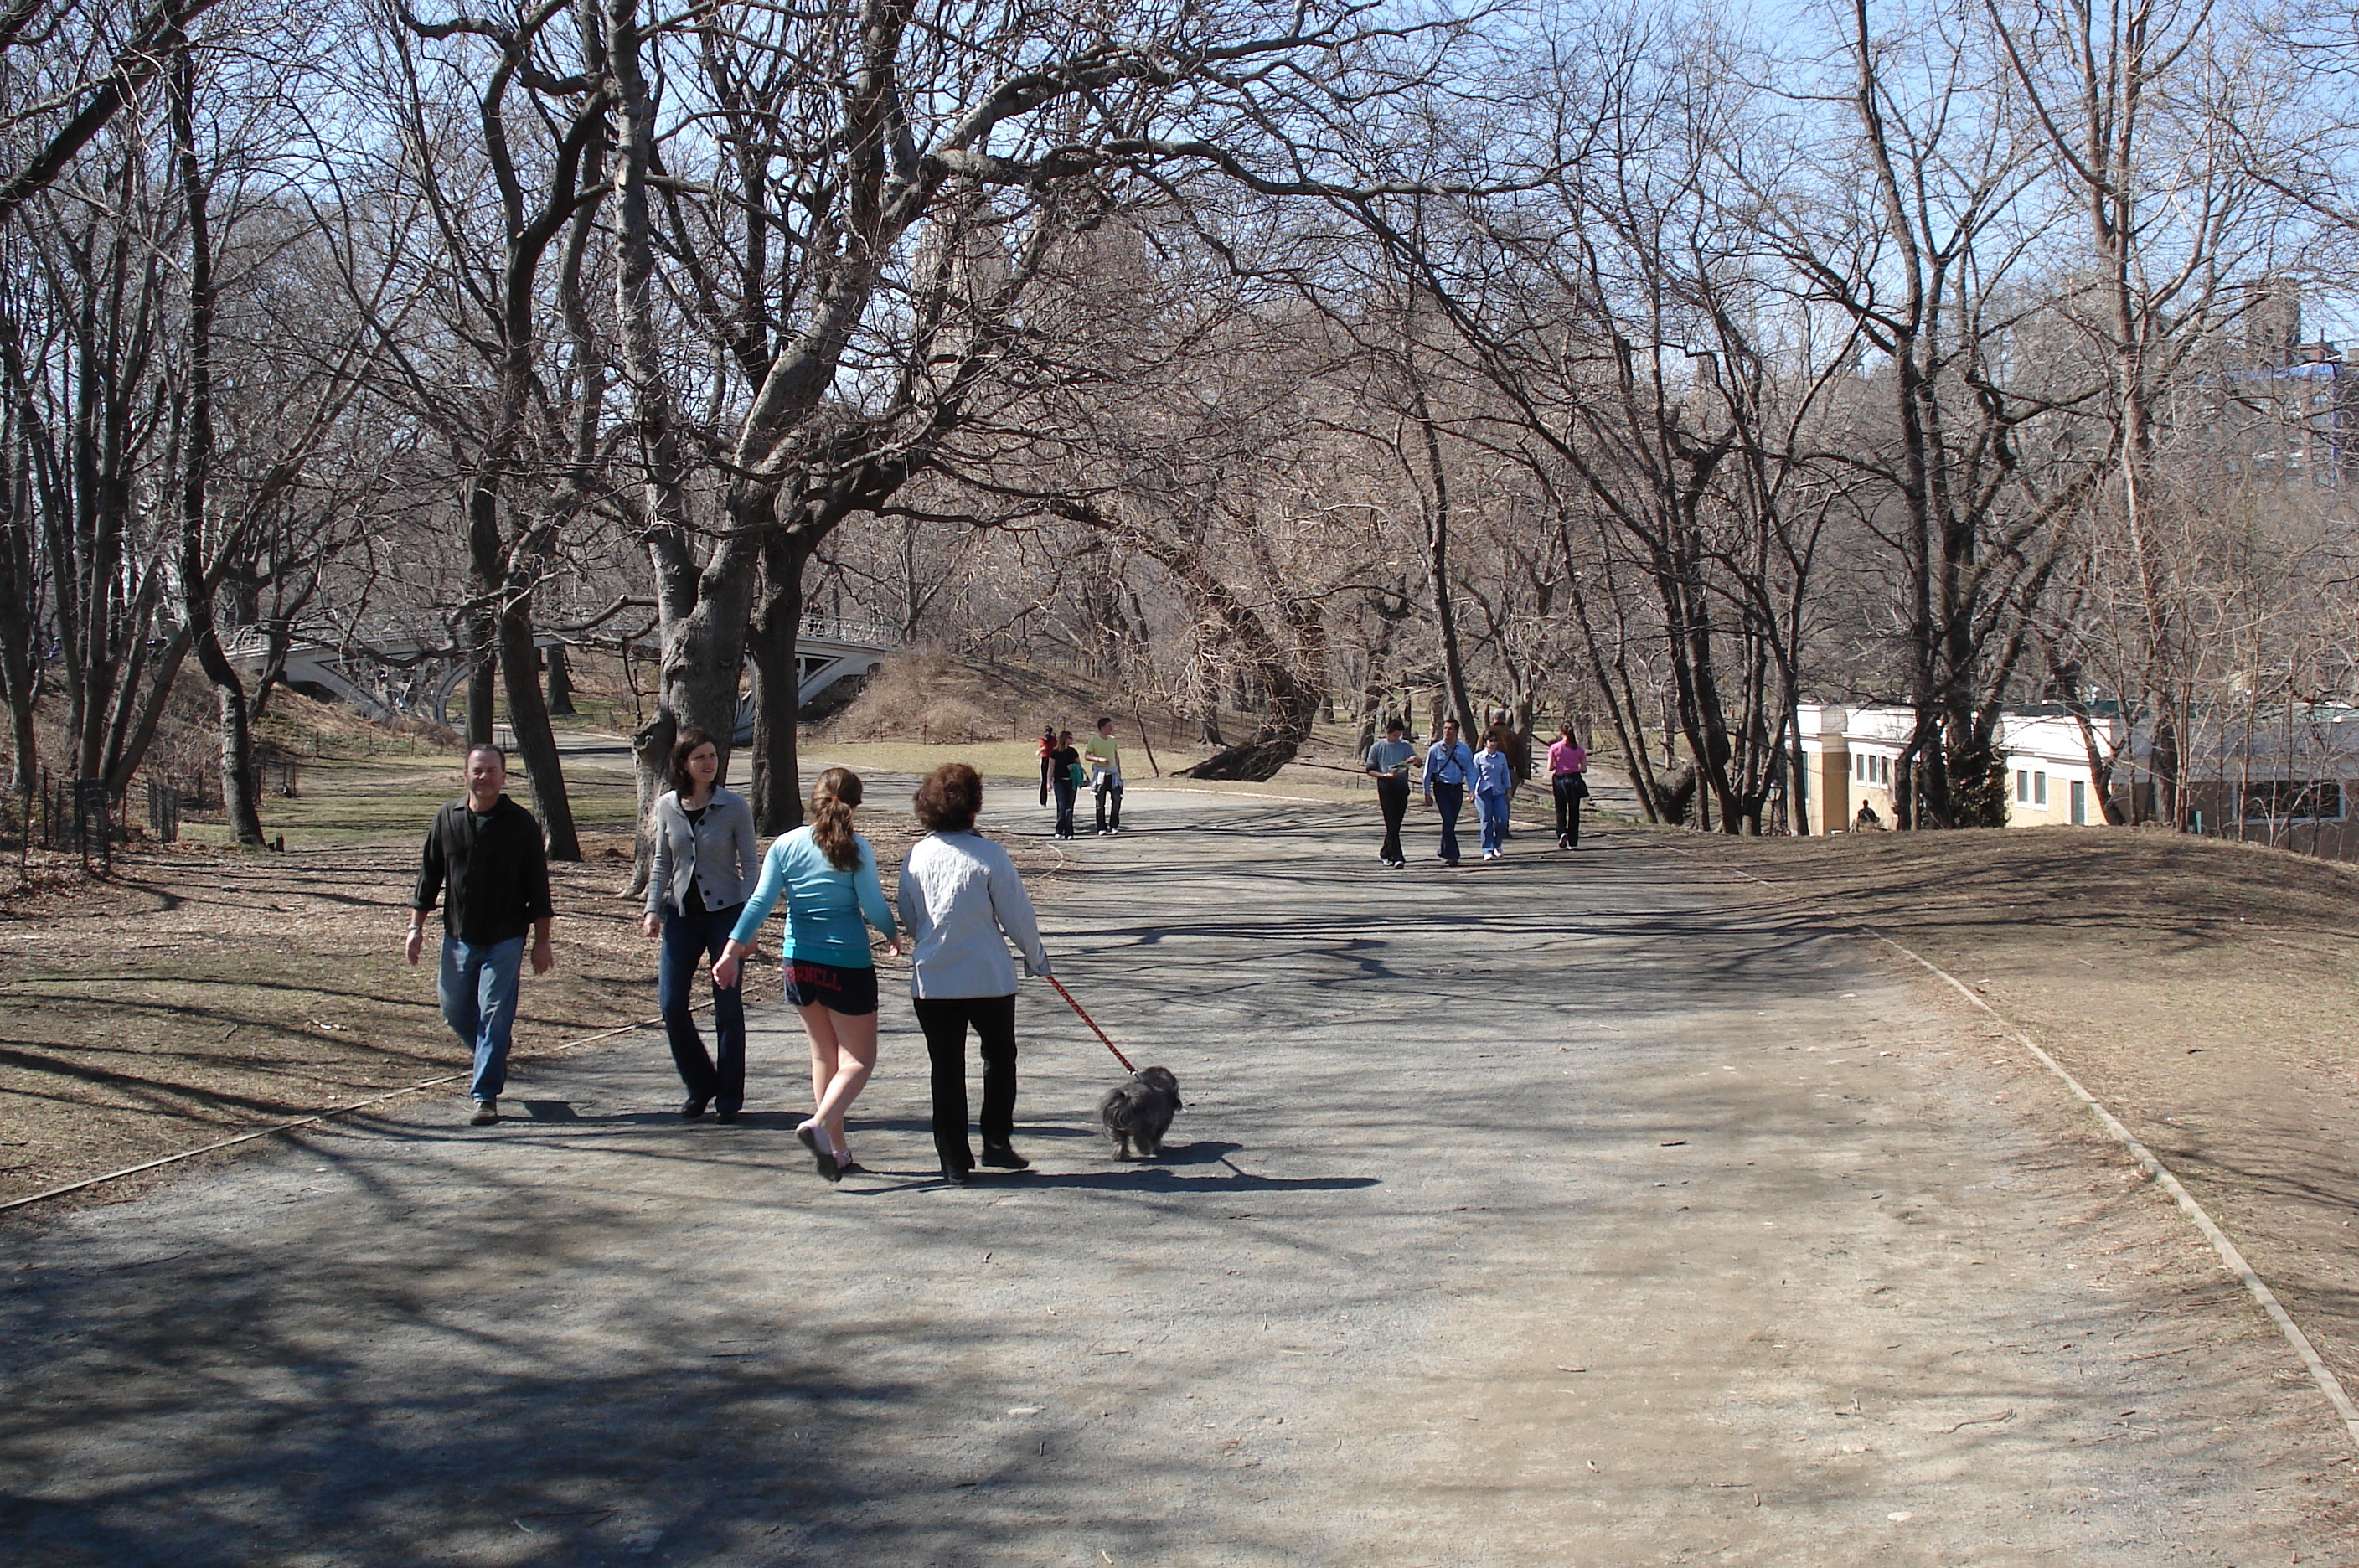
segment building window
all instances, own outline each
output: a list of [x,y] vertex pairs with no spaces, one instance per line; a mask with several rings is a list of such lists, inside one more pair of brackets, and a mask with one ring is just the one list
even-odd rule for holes
[[2342,821],[2344,816],[2343,784],[2335,780],[2267,780],[2256,782],[2246,787],[2244,798],[2245,822],[2287,821]]
[[2076,779],[2070,783],[2070,822],[2074,825],[2087,825],[2088,820],[2087,782]]
[[2030,798],[2029,770],[2017,768],[2015,772],[2015,799],[2017,803],[2028,804]]
[[1878,782],[1888,787],[1891,781],[1890,765],[1892,758],[1880,757],[1875,759]]
[[2048,776],[2042,771],[2035,771],[2032,776],[2033,797],[2032,805],[2044,808],[2047,804],[2048,784]]

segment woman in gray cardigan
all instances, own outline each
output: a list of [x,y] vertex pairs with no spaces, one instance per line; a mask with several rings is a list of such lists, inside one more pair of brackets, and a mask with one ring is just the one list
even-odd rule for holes
[[932,773],[915,794],[916,815],[929,833],[908,850],[898,882],[897,902],[911,944],[913,1004],[930,1056],[934,1138],[944,1181],[968,1185],[975,1161],[968,1138],[964,1046],[970,1025],[977,1034],[984,1067],[981,1123],[984,1165],[1021,1171],[1030,1163],[1012,1148],[1017,1052],[1014,1026],[1016,975],[1008,943],[1022,953],[1027,974],[1045,976],[1050,969],[1030,901],[1006,850],[973,830],[982,800],[981,777],[967,764],[948,764]]
[[657,800],[649,822],[655,847],[643,927],[647,937],[661,937],[658,979],[659,1009],[687,1096],[679,1114],[693,1120],[712,1105],[720,1122],[734,1122],[743,1103],[746,1035],[742,988],[712,987],[715,1055],[709,1057],[691,1014],[691,989],[697,967],[723,951],[759,872],[760,855],[750,808],[742,797],[716,784],[721,760],[716,742],[699,730],[681,731],[672,749],[669,772],[675,788]]

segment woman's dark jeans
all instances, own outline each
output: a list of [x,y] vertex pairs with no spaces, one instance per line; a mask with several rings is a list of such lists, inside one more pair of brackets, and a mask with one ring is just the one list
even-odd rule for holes
[[1557,822],[1557,834],[1560,840],[1576,844],[1579,841],[1582,795],[1577,792],[1582,787],[1575,782],[1579,775],[1558,774],[1551,777]]
[[1017,1085],[1017,1046],[1014,1029],[1015,995],[994,996],[915,999],[913,1005],[930,1058],[933,1112],[932,1129],[940,1162],[945,1170],[972,1171],[975,1160],[968,1141],[968,1102],[965,1071],[965,1040],[970,1024],[979,1037],[984,1067],[980,1127],[986,1150],[1011,1142]]
[[1056,811],[1055,835],[1068,839],[1075,835],[1074,818],[1078,787],[1068,777],[1051,781]]
[[668,905],[664,908],[658,977],[658,1002],[676,1066],[690,1098],[712,1101],[718,1109],[734,1112],[744,1102],[746,1037],[742,987],[712,990],[716,1058],[708,1055],[691,1012],[693,981],[699,968],[722,952],[745,906],[741,905],[689,916]]

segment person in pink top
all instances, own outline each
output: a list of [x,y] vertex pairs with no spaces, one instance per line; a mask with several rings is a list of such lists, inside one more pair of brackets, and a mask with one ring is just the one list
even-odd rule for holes
[[1580,830],[1581,802],[1590,793],[1584,779],[1587,757],[1585,750],[1576,740],[1572,724],[1568,721],[1561,728],[1559,739],[1549,748],[1548,757],[1556,812],[1559,848],[1577,848]]

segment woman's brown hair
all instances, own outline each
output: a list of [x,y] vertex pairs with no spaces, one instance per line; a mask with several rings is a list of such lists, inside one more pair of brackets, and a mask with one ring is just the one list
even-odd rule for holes
[[[695,783],[687,771],[688,761],[698,749],[706,745],[713,745],[718,752],[718,743],[706,732],[691,727],[679,732],[670,751],[669,773],[673,789],[683,800],[693,793]],[[716,774],[715,788],[719,787]]]
[[939,768],[923,781],[913,797],[914,812],[926,830],[937,833],[962,832],[972,828],[982,801],[983,782],[976,769],[964,763],[949,763]]
[[853,811],[864,800],[862,779],[849,769],[839,767],[827,768],[814,785],[812,796],[812,836],[832,866],[842,871],[855,871],[861,864],[860,847],[853,829]]

